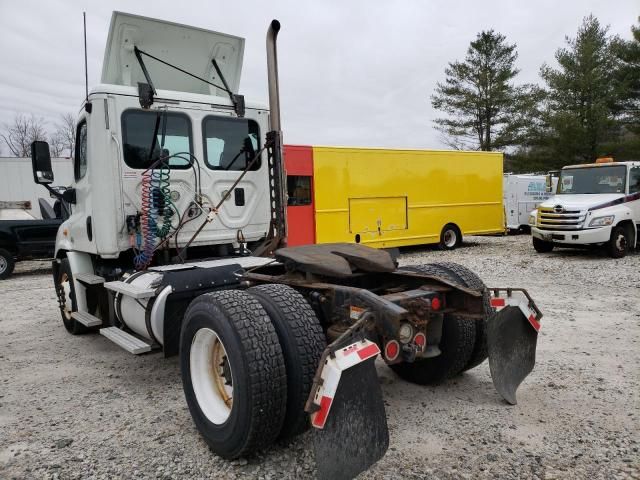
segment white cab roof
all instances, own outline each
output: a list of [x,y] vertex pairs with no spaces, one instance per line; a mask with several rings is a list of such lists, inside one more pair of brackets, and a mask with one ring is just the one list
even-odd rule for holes
[[[239,37],[170,22],[119,12],[113,12],[109,34],[105,50],[101,82],[107,84],[137,87],[138,82],[147,83],[134,52],[134,46],[141,50],[216,84],[223,85],[214,68],[211,59],[215,58],[231,90],[237,94],[239,88],[244,48],[244,39]],[[143,59],[155,88],[159,89],[220,96],[226,96],[225,92],[143,55]]]

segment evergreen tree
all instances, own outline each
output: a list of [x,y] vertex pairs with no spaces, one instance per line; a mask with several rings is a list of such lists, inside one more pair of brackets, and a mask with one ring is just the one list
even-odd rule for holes
[[445,70],[446,77],[444,83],[438,83],[431,101],[434,108],[445,113],[446,117],[435,119],[436,128],[444,134],[446,143],[455,148],[479,149],[487,151],[500,149],[519,143],[527,121],[521,114],[525,106],[529,104],[534,93],[531,87],[525,86],[516,87],[512,82],[519,71],[514,67],[517,58],[516,45],[506,43],[506,37],[492,30],[480,32],[475,40],[470,43],[464,61],[451,62]]
[[561,165],[576,162],[591,162],[601,155],[610,153],[610,146],[618,141],[622,132],[620,121],[625,101],[625,88],[619,77],[620,60],[614,53],[614,42],[608,35],[608,29],[601,26],[596,17],[590,16],[584,19],[574,39],[566,38],[567,47],[557,50],[555,57],[558,63],[557,69],[544,64],[541,70],[541,76],[547,85],[546,105],[544,117],[545,126],[539,136],[543,139],[542,144],[547,147],[555,158],[555,163]]

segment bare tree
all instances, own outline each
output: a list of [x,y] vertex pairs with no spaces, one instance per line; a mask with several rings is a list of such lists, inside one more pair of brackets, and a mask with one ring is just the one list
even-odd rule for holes
[[30,157],[30,146],[33,141],[40,140],[46,140],[47,136],[45,128],[45,121],[41,118],[36,118],[33,114],[29,117],[22,114],[16,114],[12,124],[4,124],[4,133],[0,133],[0,137],[8,147],[11,154],[17,157]]
[[60,120],[57,124],[55,133],[51,136],[52,156],[55,149],[58,154],[53,156],[60,156],[65,155],[71,157],[75,145],[76,127],[75,118],[70,113],[65,113],[60,116]]

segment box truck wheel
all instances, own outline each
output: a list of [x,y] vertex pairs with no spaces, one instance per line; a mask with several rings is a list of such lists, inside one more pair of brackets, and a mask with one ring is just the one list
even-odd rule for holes
[[309,425],[309,416],[304,410],[304,406],[311,389],[314,377],[323,351],[326,346],[326,339],[319,321],[311,307],[302,295],[288,285],[266,284],[250,288],[246,290],[259,301],[269,316],[277,333],[285,362],[287,381],[287,401],[286,412],[280,438],[287,439],[305,431]]
[[613,258],[623,258],[628,252],[630,242],[628,230],[623,226],[619,225],[612,229],[611,237],[607,245],[608,254]]
[[532,237],[533,245],[534,249],[539,253],[547,253],[552,251],[555,245],[551,242],[545,241],[535,237]]
[[454,224],[451,223],[444,226],[441,232],[439,245],[441,249],[446,250],[450,250],[454,249],[460,245],[462,241],[462,235],[458,227]]
[[87,332],[87,328],[71,317],[72,312],[77,311],[75,288],[71,268],[67,258],[63,258],[60,263],[54,282],[60,311],[64,326],[71,334],[75,335]]
[[256,299],[246,292],[235,290],[226,290],[201,295],[192,301],[184,316],[180,339],[180,364],[185,396],[191,414],[197,428],[213,451],[224,458],[231,459],[246,455],[268,446],[275,440],[281,429],[286,407],[286,377],[284,360],[276,331],[264,309]]
[[0,280],[5,279],[9,277],[13,271],[15,266],[14,256],[8,251],[4,249],[0,249]]
[[464,371],[471,369],[477,366],[487,359],[488,355],[487,336],[487,320],[495,313],[495,309],[491,307],[489,291],[485,291],[486,286],[479,276],[469,269],[459,264],[452,262],[439,262],[432,265],[441,267],[450,273],[458,283],[465,287],[475,289],[481,289],[485,290],[483,295],[483,304],[484,318],[475,321],[476,333],[474,348],[470,358],[463,370]]

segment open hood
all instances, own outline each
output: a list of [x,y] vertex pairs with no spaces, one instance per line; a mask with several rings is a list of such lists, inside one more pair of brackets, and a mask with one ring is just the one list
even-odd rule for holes
[[[218,77],[211,61],[215,58],[230,88],[234,93],[238,93],[244,50],[244,39],[238,37],[165,21],[119,12],[113,12],[109,34],[105,50],[101,83],[129,86],[137,86],[138,82],[147,83],[134,52],[134,46],[150,54],[191,73],[222,86],[222,80]],[[162,64],[144,55],[143,59],[156,89],[169,90],[221,96],[227,96],[224,91],[203,82]]]

